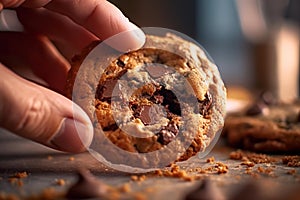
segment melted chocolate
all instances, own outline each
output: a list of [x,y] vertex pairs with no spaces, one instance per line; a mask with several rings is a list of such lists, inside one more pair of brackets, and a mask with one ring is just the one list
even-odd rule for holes
[[246,111],[246,115],[251,116],[259,115],[263,113],[263,108],[264,110],[267,106],[262,102],[256,102],[256,103],[249,107]]
[[186,196],[185,200],[224,200],[225,198],[225,197],[220,191],[217,186],[207,179],[204,179],[201,185],[193,191],[192,191]]
[[104,197],[107,192],[108,188],[109,187],[94,177],[88,170],[84,169],[80,169],[78,173],[78,178],[79,176],[77,183],[70,187],[66,195],[67,199],[79,199],[100,198]]
[[180,104],[175,94],[170,90],[168,90],[163,87],[160,88],[162,89],[156,90],[156,91],[153,96],[159,96],[163,97],[162,102],[161,104],[165,106],[170,112],[176,115],[181,116],[181,113]]

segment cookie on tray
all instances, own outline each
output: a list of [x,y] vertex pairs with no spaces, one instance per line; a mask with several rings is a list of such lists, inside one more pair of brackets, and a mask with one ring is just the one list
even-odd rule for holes
[[270,94],[265,93],[264,95],[246,110],[239,114],[227,116],[225,122],[225,126],[223,130],[224,134],[227,138],[228,143],[233,146],[259,152],[270,153],[300,152],[300,101],[296,101],[290,104],[277,102],[274,99]]
[[[164,37],[147,35],[145,46],[138,50],[117,55],[109,50],[98,57],[96,52],[93,60],[86,56],[90,49],[85,50],[82,55],[75,57],[73,66],[70,72],[67,87],[68,96],[88,113],[95,126],[95,135],[102,135],[97,141],[101,155],[113,163],[119,163],[121,158],[129,163],[120,163],[125,165],[132,162],[136,167],[165,165],[164,160],[183,161],[198,153],[203,152],[213,139],[218,131],[223,127],[225,112],[226,91],[217,68],[206,56],[202,49],[194,44],[172,34],[168,34]],[[118,148],[109,148],[113,146]]]

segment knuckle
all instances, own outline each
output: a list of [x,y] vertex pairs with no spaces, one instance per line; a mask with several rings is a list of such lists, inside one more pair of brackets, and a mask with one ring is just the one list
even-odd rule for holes
[[48,122],[51,115],[51,107],[47,101],[39,95],[39,96],[32,97],[28,99],[27,103],[21,118],[17,126],[17,131],[23,131],[33,133],[36,140],[44,140],[48,139],[49,135],[49,131],[47,126],[47,122]]

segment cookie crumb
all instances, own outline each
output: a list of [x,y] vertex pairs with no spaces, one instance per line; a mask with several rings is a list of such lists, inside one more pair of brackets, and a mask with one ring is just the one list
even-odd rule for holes
[[15,173],[12,177],[11,175],[11,178],[16,178],[20,179],[23,178],[27,178],[28,177],[28,173],[26,172],[19,172]]
[[215,161],[215,160],[214,156],[207,158],[206,162],[209,163],[214,163]]
[[259,154],[251,152],[239,150],[235,151],[234,151],[229,154],[229,158],[234,160],[249,161],[250,161],[256,164],[265,163],[273,163],[278,162],[278,159],[267,155],[265,154]]
[[257,169],[258,172],[263,174],[272,175],[273,173],[273,169],[272,169],[268,167],[264,167],[266,168],[259,166]]
[[245,161],[240,164],[242,165],[246,165],[248,167],[254,167],[255,165],[256,164],[250,161]]
[[130,177],[132,181],[138,181],[138,179],[139,179],[137,175],[133,175]]
[[14,174],[8,178],[8,180],[12,185],[16,185],[20,187],[22,187],[24,184],[22,180],[20,180],[28,177],[28,173],[26,172],[18,172]]
[[163,171],[159,169],[160,170],[155,170],[154,173],[154,175],[161,176],[163,176]]
[[300,156],[296,156],[298,155],[294,156],[284,156],[282,159],[282,163],[290,167],[300,167]]
[[132,181],[136,181],[141,182],[146,180],[146,175],[142,175],[138,176],[136,175],[132,175],[131,178]]
[[229,158],[235,160],[242,160],[242,155],[243,157],[241,150],[236,150],[238,151],[234,151],[229,154]]
[[223,174],[228,172],[228,166],[225,164],[221,162],[217,162],[215,166],[216,169],[218,174]]
[[127,183],[123,184],[120,188],[120,191],[123,193],[127,193],[131,192],[131,187],[129,183]]
[[56,179],[55,182],[56,185],[63,186],[67,183],[66,182],[64,179]]
[[[181,167],[175,164],[172,164],[169,169],[162,169],[154,171],[153,175],[158,176],[170,177],[177,178],[187,181],[193,181],[200,178],[199,176],[195,175],[189,175],[187,172],[187,170],[181,169],[179,168]],[[200,171],[198,168],[196,169]],[[196,171],[195,169],[194,171]]]
[[69,161],[74,161],[75,159],[72,155],[70,158],[69,156]]

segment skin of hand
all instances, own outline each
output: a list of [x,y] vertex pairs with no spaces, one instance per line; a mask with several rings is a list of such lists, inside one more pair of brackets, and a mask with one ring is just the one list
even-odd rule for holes
[[[127,31],[126,39],[119,48],[124,51],[138,49],[145,43],[145,35],[123,15],[121,11],[106,0],[0,0],[0,11],[5,8],[16,9],[19,20],[24,26],[24,32],[0,32],[0,126],[18,135],[58,150],[76,153],[85,151],[91,143],[93,136],[93,129],[91,121],[81,108],[62,95],[68,71],[70,67],[69,60],[94,40],[104,40],[116,34]],[[47,88],[26,79],[23,73],[27,69],[45,82]]]

